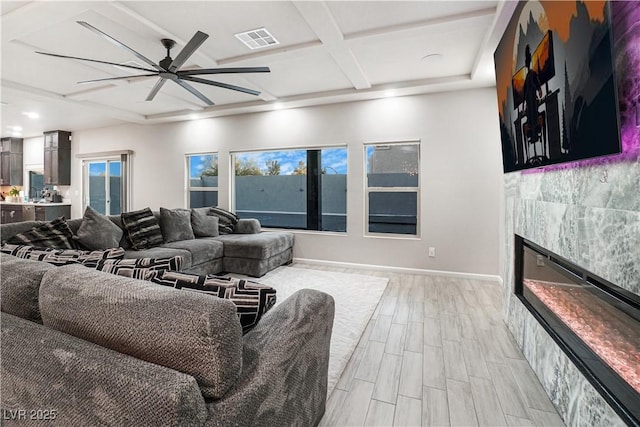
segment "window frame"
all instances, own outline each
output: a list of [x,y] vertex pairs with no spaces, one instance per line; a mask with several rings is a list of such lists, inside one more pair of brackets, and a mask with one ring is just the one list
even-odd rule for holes
[[[349,147],[347,143],[336,144],[317,146],[318,145],[265,148],[244,149],[234,150],[229,152],[230,190],[229,198],[232,211],[236,212],[237,201],[236,198],[236,182],[235,159],[238,154],[253,153],[275,152],[294,151],[306,151],[308,156],[309,151],[319,151],[335,149],[344,149],[347,160],[347,171],[345,174],[345,187],[348,188],[348,167]],[[338,235],[347,235],[348,220],[348,207],[349,203],[347,198],[345,205],[345,231],[315,229],[307,228],[267,226],[261,226],[266,229],[278,229],[297,232],[316,233],[334,233]],[[320,209],[319,216],[322,217],[322,209]],[[305,215],[309,215],[308,211],[304,211]]]
[[[131,196],[132,194],[131,188],[132,166],[132,157],[134,153],[132,150],[118,150],[92,153],[77,153],[75,157],[81,161],[82,173],[81,185],[82,189],[82,211],[84,212],[88,204],[89,190],[89,177],[88,164],[96,162],[104,162],[108,163],[114,161],[119,161],[121,170],[120,207],[121,212],[127,212],[132,204]],[[104,187],[110,190],[108,184]]]
[[[185,201],[185,206],[190,209],[191,193],[192,191],[205,192],[218,192],[218,205],[220,201],[219,198],[220,195],[219,190],[219,178],[220,180],[219,169],[220,157],[218,151],[211,151],[213,152],[189,153],[185,153],[185,178],[186,182]],[[198,156],[207,156],[209,155],[216,156],[218,163],[218,175],[216,175],[218,179],[218,186],[214,187],[191,187],[191,177],[190,158]]]
[[[383,238],[388,238],[417,240],[421,239],[421,183],[423,174],[421,168],[422,160],[421,139],[409,139],[407,140],[373,141],[367,141],[363,143],[363,166],[364,203],[363,234],[366,237]],[[418,182],[416,187],[370,187],[368,181],[367,147],[380,146],[392,146],[394,145],[414,145],[418,147]],[[396,193],[416,193],[416,234],[393,233],[373,232],[369,231],[370,193],[385,193],[383,192]]]

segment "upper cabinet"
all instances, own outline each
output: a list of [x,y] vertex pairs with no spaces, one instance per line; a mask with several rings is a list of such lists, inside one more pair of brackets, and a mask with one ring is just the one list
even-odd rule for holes
[[5,137],[7,138],[1,138],[0,147],[0,185],[23,186],[23,139],[21,138]]
[[44,133],[44,185],[71,185],[71,132],[57,130]]

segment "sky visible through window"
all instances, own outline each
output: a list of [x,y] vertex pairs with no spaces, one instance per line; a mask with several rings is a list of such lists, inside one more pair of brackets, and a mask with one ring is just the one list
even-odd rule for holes
[[[241,161],[250,161],[256,164],[263,172],[267,170],[267,161],[272,160],[278,160],[280,167],[280,175],[291,175],[298,166],[300,162],[306,163],[306,149],[299,150],[290,150],[238,153],[237,158]],[[347,150],[344,148],[333,148],[331,149],[321,149],[321,156],[322,168],[326,168],[327,174],[347,174]],[[190,178],[198,178],[203,170],[205,170],[210,164],[215,155],[194,155],[189,157],[190,167]]]
[[[106,176],[106,168],[107,162],[97,162],[95,163],[89,163],[89,176]],[[110,176],[121,176],[121,164],[118,160],[118,162],[109,162],[109,166]]]

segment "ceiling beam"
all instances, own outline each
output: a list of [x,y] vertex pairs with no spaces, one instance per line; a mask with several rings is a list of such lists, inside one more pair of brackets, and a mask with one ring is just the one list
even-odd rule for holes
[[422,29],[435,26],[446,25],[463,21],[477,19],[496,14],[496,8],[485,8],[485,9],[434,18],[423,20],[393,25],[345,34],[344,39],[347,41],[378,36],[388,35],[392,33]]
[[493,62],[492,54],[504,32],[513,12],[519,3],[511,1],[500,0],[491,25],[487,30],[478,50],[470,73],[471,79],[475,79],[481,69],[492,66]]
[[43,99],[68,102],[88,108],[91,108],[102,112],[110,117],[136,123],[145,123],[146,119],[144,115],[134,113],[117,108],[105,106],[97,103],[84,100],[78,100],[72,99],[64,95],[8,80],[2,79],[0,82],[0,87],[8,89],[12,89],[28,95]]
[[307,1],[294,1],[293,3],[307,23],[316,34],[334,60],[356,89],[366,89],[372,87],[355,56],[349,47],[345,43],[344,37],[334,17],[325,2]]

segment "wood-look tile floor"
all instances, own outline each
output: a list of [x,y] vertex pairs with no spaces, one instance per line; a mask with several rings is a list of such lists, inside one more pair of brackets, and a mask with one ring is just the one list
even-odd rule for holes
[[295,263],[296,267],[389,277],[390,282],[328,402],[320,426],[565,426],[502,320],[501,288],[494,282],[448,277],[402,274],[356,269],[337,268]]

